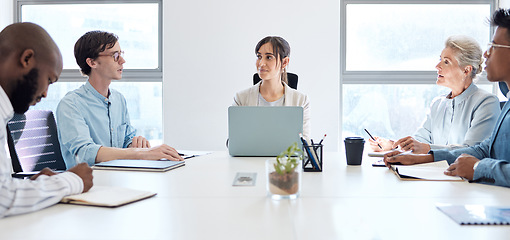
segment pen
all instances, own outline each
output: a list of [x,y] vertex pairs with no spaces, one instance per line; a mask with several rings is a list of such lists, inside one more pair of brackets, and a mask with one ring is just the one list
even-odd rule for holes
[[[368,135],[369,135],[371,139],[377,142],[375,138],[371,135],[367,129],[364,129]],[[377,145],[378,145],[380,149],[384,149],[382,147],[378,142]]]
[[326,134],[324,134],[323,138],[321,140],[318,144],[319,145],[321,145],[323,141],[326,136]]

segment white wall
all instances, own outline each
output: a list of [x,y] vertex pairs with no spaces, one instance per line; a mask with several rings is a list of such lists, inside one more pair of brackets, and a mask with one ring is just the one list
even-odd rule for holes
[[500,0],[499,6],[501,7],[499,8],[510,8],[510,0]]
[[4,28],[13,22],[13,1],[11,0],[0,0],[0,30]]
[[226,150],[225,141],[228,135],[227,122],[227,109],[232,104],[235,93],[252,85],[252,75],[256,72],[254,47],[258,41],[267,35],[278,35],[286,39],[291,45],[291,60],[288,70],[299,75],[298,90],[308,95],[311,99],[312,123],[312,137],[318,139],[325,133],[329,135],[325,141],[325,151],[337,151],[339,131],[339,17],[340,1],[322,0],[282,0],[278,1],[266,0],[253,1],[225,0],[220,1],[198,0],[174,0],[164,2],[164,46],[163,79],[164,129],[165,142],[180,149]]

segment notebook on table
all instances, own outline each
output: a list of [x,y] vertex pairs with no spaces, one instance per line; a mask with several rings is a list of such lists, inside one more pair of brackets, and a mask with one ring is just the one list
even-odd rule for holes
[[171,170],[185,165],[185,161],[179,161],[157,160],[141,160],[135,159],[137,160],[127,159],[117,159],[119,160],[114,160],[98,163],[93,166],[93,169],[102,170],[113,170],[136,171],[146,171],[163,172]]
[[410,180],[433,181],[466,181],[458,176],[449,176],[444,174],[444,172],[449,166],[446,160],[441,160],[443,161],[438,161],[429,163],[425,163],[413,165],[401,165],[391,164],[390,168],[397,176],[400,180]]
[[461,225],[510,225],[510,207],[498,207],[479,205],[457,205],[441,204],[437,204],[437,208],[452,219],[454,221]]
[[228,147],[230,156],[276,156],[295,142],[301,143],[299,135],[303,130],[303,108],[295,106],[267,107],[246,106],[231,106],[228,110]]
[[155,196],[156,193],[148,191],[117,187],[105,186],[93,186],[88,192],[64,197],[61,201],[61,203],[75,204],[80,205],[94,206],[105,207],[116,207],[121,206]]

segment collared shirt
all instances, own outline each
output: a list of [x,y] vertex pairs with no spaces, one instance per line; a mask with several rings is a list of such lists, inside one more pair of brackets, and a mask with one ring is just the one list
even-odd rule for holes
[[79,163],[86,162],[91,166],[94,165],[98,150],[102,146],[108,147],[123,148],[128,147],[136,133],[135,128],[131,126],[127,108],[126,101],[122,94],[110,88],[108,98],[102,96],[88,81],[83,85],[77,89],[68,93],[59,103],[56,113],[58,133],[63,157],[66,163],[67,169]]
[[438,97],[434,99],[426,118],[422,125],[413,136],[417,140],[421,142],[430,144],[431,149],[440,149],[445,148],[450,150],[472,146],[484,140],[489,137],[500,113],[500,104],[498,98],[494,95],[478,88],[475,84],[471,84],[464,92],[452,99],[445,95]]
[[20,214],[35,211],[50,206],[59,202],[64,196],[83,192],[83,182],[79,176],[71,172],[67,172],[55,175],[50,177],[45,175],[38,177],[35,181],[12,178],[12,164],[6,153],[6,137],[7,132],[5,129],[7,122],[12,118],[14,113],[12,105],[4,90],[0,86],[0,125],[3,126],[3,131],[0,131],[0,218],[11,215]]
[[473,156],[480,160],[480,161],[473,175],[473,181],[483,183],[501,186],[510,187],[510,113],[510,101],[508,101],[504,106],[490,137],[479,144],[466,148],[458,149],[450,151],[444,149],[440,150],[432,150],[434,161],[447,160],[449,164],[453,163],[461,154],[465,153]]

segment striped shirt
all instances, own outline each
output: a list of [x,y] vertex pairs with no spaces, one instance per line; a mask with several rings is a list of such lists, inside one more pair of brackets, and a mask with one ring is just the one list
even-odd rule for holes
[[71,172],[67,172],[55,175],[50,177],[45,175],[40,176],[34,181],[27,179],[17,179],[11,177],[12,171],[12,164],[8,156],[5,148],[6,144],[7,131],[5,129],[7,122],[13,117],[14,111],[11,103],[8,97],[2,87],[0,87],[0,126],[4,126],[0,133],[0,218],[7,216],[31,212],[53,205],[59,202],[64,196],[83,192],[83,182],[79,176]]

